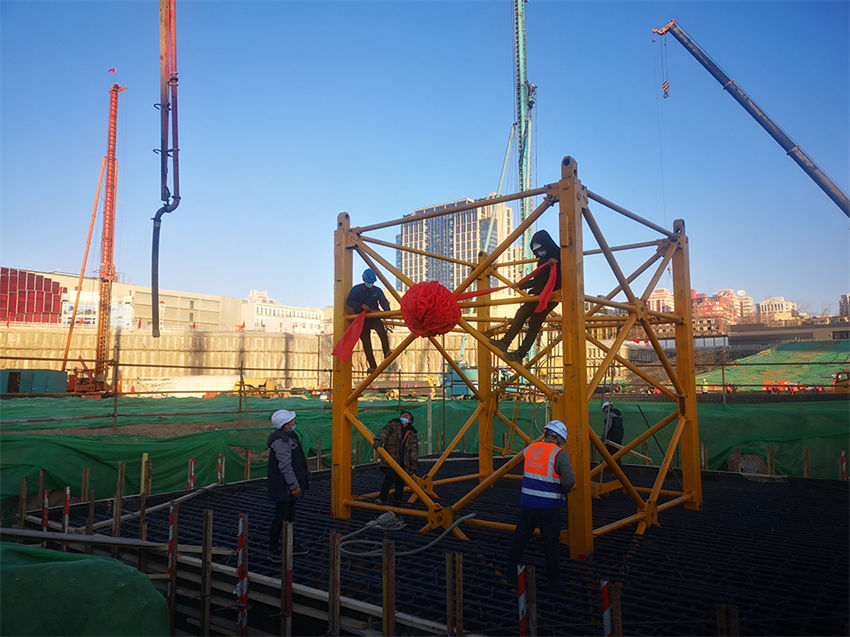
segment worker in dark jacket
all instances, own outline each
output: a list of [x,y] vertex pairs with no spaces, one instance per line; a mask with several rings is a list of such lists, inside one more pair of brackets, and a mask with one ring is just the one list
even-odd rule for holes
[[[518,310],[507,331],[501,339],[490,338],[491,342],[502,351],[506,352],[511,343],[521,330],[526,321],[528,321],[527,332],[521,344],[518,349],[507,353],[505,357],[509,360],[522,362],[533,345],[547,315],[556,307],[557,303],[550,301],[542,312],[535,312],[539,302],[535,301],[522,304]],[[556,263],[556,282],[553,290],[559,290],[561,286],[560,249],[546,230],[542,230],[535,233],[532,237],[530,247],[537,260],[538,267],[548,263]],[[516,287],[523,289],[534,295],[539,295],[545,287],[550,275],[550,268],[543,269],[526,282]]]
[[[269,499],[275,503],[275,516],[269,531],[269,561],[280,562],[281,556],[281,530],[283,521],[294,522],[295,505],[309,485],[310,476],[305,455],[296,432],[296,412],[283,409],[273,412],[271,419],[274,430],[268,438],[267,445],[269,449],[267,483]],[[308,553],[299,543],[293,541],[293,555],[304,555]]]
[[[410,411],[405,410],[401,412],[400,416],[389,421],[375,437],[373,444],[374,449],[383,446],[389,455],[410,475],[416,475],[418,468],[418,434],[413,425],[414,417]],[[380,505],[386,502],[389,494],[390,487],[395,484],[393,499],[395,505],[399,505],[404,491],[404,480],[382,459],[381,471],[385,474],[377,502]]]
[[[617,452],[622,444],[624,435],[623,417],[621,411],[613,406],[612,402],[604,401],[602,407],[604,422],[602,436],[602,441],[606,446],[606,448],[612,455]],[[622,463],[619,459],[617,462],[622,468]],[[616,443],[612,445],[608,443]]]
[[520,509],[513,541],[508,554],[508,580],[514,584],[517,579],[517,567],[525,546],[536,529],[539,525],[544,544],[545,566],[548,588],[552,591],[557,590],[560,577],[559,556],[560,512],[566,496],[574,487],[575,477],[568,454],[560,447],[566,442],[567,432],[565,424],[558,420],[553,420],[544,427],[543,440],[530,444],[524,451],[524,468],[521,486]]
[[[368,267],[362,274],[363,283],[354,286],[349,293],[346,302],[350,312],[357,313],[363,311],[372,312],[380,310],[389,311],[390,306],[382,290],[374,285],[377,279],[376,273]],[[360,338],[368,364],[367,372],[370,373],[376,369],[377,365],[374,357],[371,340],[371,332],[375,330],[380,340],[384,356],[388,355],[390,351],[387,331],[381,319],[373,317],[366,317]]]

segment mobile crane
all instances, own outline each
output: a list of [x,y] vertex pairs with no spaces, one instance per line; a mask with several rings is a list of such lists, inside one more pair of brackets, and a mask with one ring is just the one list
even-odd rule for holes
[[660,29],[653,29],[652,32],[662,36],[671,33],[721,85],[774,139],[842,211],[846,215],[850,218],[850,201],[847,196],[788,135],[783,132],[727,74],[723,72],[699,46],[677,25],[675,20],[671,20],[667,25]]
[[[115,279],[114,251],[115,203],[116,179],[116,140],[118,93],[127,89],[115,83],[110,90],[110,99],[107,152],[105,159],[106,177],[103,212],[103,224],[101,246],[101,261],[99,271],[99,308],[97,318],[97,331],[95,365],[92,371],[83,362],[83,370],[74,369],[68,376],[67,391],[74,393],[90,393],[101,394],[107,391],[106,379],[109,362],[109,348],[112,284]],[[76,302],[75,305],[63,365],[63,370],[67,362],[68,348],[76,314]],[[117,378],[112,380],[117,383]],[[89,243],[91,238],[89,231]]]

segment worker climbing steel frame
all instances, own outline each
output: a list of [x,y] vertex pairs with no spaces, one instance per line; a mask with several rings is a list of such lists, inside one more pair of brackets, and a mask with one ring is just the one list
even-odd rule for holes
[[[561,163],[561,180],[543,187],[353,229],[347,212],[339,214],[335,240],[334,335],[338,342],[354,316],[346,313],[345,301],[352,284],[353,252],[357,252],[399,302],[401,298],[387,276],[394,276],[409,287],[414,281],[375,251],[370,244],[393,248],[465,265],[470,273],[454,292],[460,294],[475,284],[485,290],[492,275],[510,284],[497,268],[516,264],[495,261],[548,210],[558,205],[562,284],[560,317],[552,313],[544,326],[556,336],[525,365],[507,360],[487,339],[498,327],[490,315],[491,306],[533,301],[539,298],[519,292],[518,298],[492,300],[488,294],[459,304],[462,309],[477,310],[477,315],[462,317],[455,331],[472,336],[478,343],[478,385],[472,382],[434,336],[428,339],[478,400],[478,406],[425,476],[409,476],[381,446],[377,452],[404,481],[412,493],[408,502],[422,501],[426,508],[381,506],[351,492],[352,429],[370,444],[374,436],[358,417],[357,401],[364,391],[418,336],[406,336],[374,371],[352,388],[352,364],[334,357],[332,510],[335,517],[349,518],[352,507],[391,510],[426,519],[423,531],[449,527],[468,504],[523,461],[520,451],[494,471],[493,419],[497,417],[528,444],[532,438],[499,410],[499,399],[506,388],[522,379],[551,401],[553,417],[568,424],[567,448],[576,474],[576,485],[568,497],[569,526],[562,536],[574,558],[591,554],[594,537],[634,523],[638,534],[658,523],[658,512],[680,505],[697,510],[702,500],[695,387],[688,248],[683,221],[677,220],[672,231],[661,227],[587,190],[578,179],[576,161],[567,156]],[[489,255],[482,253],[478,263],[470,263],[371,238],[367,232],[484,206],[543,195],[543,202]],[[616,361],[665,394],[673,403],[670,413],[612,455],[589,425],[588,403],[606,372]],[[673,430],[652,487],[636,487],[615,462],[669,425]],[[659,240],[609,247],[588,205],[590,199],[662,235]],[[665,382],[655,380],[617,353],[633,326],[644,330],[667,375]],[[437,479],[440,468],[477,420],[479,472],[466,476]],[[591,505],[595,496],[620,489],[634,501],[635,513],[594,529]],[[602,253],[618,284],[605,298],[584,295],[584,257]],[[646,300],[669,264],[674,278],[674,312],[658,312],[649,310]],[[563,381],[557,388],[549,386],[531,371],[561,343],[562,354],[558,359]],[[616,251],[655,247],[655,253],[631,274],[623,272],[615,255]],[[441,483],[477,480],[469,492],[453,504],[438,503],[436,493]],[[676,366],[665,354],[655,334],[655,324],[675,325]],[[681,447],[682,491],[662,488],[678,447]],[[586,347],[590,343],[606,353],[601,364],[588,382],[586,367]],[[589,332],[592,327],[614,324],[619,330],[614,343],[607,347]],[[515,373],[509,380],[497,382],[492,363],[494,354]],[[513,525],[475,518],[464,524],[511,530]],[[583,251],[583,222],[590,229],[599,249]],[[371,317],[401,320],[401,312],[370,312]],[[592,480],[608,467],[615,480],[604,484]],[[640,295],[632,287],[643,274],[650,278]],[[604,462],[591,468],[591,445],[598,451]],[[600,313],[603,308],[617,309],[617,314]],[[452,532],[462,538],[465,534],[456,526]]]

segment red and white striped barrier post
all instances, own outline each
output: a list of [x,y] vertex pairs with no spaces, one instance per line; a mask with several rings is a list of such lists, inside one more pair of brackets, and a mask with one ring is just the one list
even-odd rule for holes
[[[46,532],[48,531],[48,514],[49,490],[45,489],[43,493],[42,510],[42,523],[43,531]],[[44,539],[41,546],[46,548],[47,543]]]
[[601,580],[601,598],[602,610],[603,630],[602,637],[611,637],[613,634],[612,612],[610,602],[610,588],[608,580]]
[[518,603],[519,635],[522,637],[528,636],[528,629],[529,619],[527,599],[527,572],[524,564],[517,564],[517,585]]
[[176,579],[177,557],[177,509],[175,505],[171,503],[169,511],[168,555],[167,560],[168,575],[167,600],[169,610],[170,624],[170,634],[174,634],[174,623],[176,604]]
[[[63,525],[62,530],[66,535],[69,531],[69,517],[70,495],[70,486],[65,486],[65,492],[63,514]],[[67,552],[68,548],[68,543],[63,541],[63,551]]]
[[842,480],[848,480],[847,464],[847,460],[846,451],[842,449],[840,459],[840,475]]
[[217,472],[217,484],[223,484],[223,464],[222,455],[218,453]]
[[247,605],[248,593],[247,561],[245,553],[244,526],[245,526],[244,515],[240,513],[238,524],[237,572],[237,585],[235,591],[237,598],[237,602],[238,616],[237,620],[238,634],[243,637],[247,634],[247,619],[248,607]]
[[188,467],[187,490],[191,490],[194,488],[195,466],[195,458],[193,457],[189,460]]

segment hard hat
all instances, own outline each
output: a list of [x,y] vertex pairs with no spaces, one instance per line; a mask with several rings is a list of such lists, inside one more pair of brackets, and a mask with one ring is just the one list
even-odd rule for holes
[[611,402],[610,402],[607,401],[602,404],[601,408],[604,409],[607,407],[611,407],[612,406]]
[[363,271],[362,279],[364,282],[368,282],[372,283],[376,282],[377,278],[376,273],[370,268],[368,268]]
[[549,430],[556,434],[566,441],[567,437],[567,430],[566,426],[562,421],[558,420],[553,420],[544,426],[544,431]]
[[279,429],[296,418],[296,413],[292,411],[283,409],[274,412],[271,417],[272,426],[276,429]]

